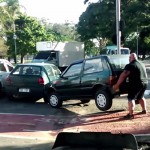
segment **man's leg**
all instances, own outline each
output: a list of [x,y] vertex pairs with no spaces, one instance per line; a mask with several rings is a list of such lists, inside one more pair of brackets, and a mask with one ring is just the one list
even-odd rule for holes
[[133,115],[135,106],[135,100],[130,100],[129,102],[128,100],[128,104],[129,114],[132,115]]
[[135,100],[129,99],[128,100],[128,109],[129,113],[125,116],[124,115],[124,119],[133,119],[134,117],[133,113],[134,113],[135,104]]
[[139,102],[139,104],[140,104],[142,109],[142,113],[145,114],[147,113],[146,100],[144,97],[144,94],[147,87],[147,84],[143,84],[143,86],[138,94],[137,98]]
[[140,99],[139,102],[142,108],[142,112],[145,112],[143,111],[147,112],[146,101],[146,99],[144,97]]

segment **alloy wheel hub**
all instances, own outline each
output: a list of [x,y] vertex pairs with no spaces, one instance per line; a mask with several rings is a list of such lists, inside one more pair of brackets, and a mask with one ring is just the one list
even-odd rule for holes
[[106,99],[104,95],[103,94],[99,94],[97,97],[97,103],[100,107],[104,107],[106,104]]
[[56,106],[58,104],[58,100],[56,96],[54,95],[53,94],[50,98],[50,101],[53,106]]

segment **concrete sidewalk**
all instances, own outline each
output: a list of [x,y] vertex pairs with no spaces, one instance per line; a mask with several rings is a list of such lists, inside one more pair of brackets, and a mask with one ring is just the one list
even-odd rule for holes
[[[3,123],[4,127],[0,126],[0,149],[5,150],[5,149],[9,150],[13,150],[19,149],[28,150],[32,149],[37,150],[45,150],[50,149],[54,142],[56,137],[59,132],[99,132],[124,133],[131,133],[137,135],[142,135],[140,134],[146,135],[150,134],[150,114],[145,115],[141,115],[136,112],[135,115],[135,119],[129,120],[123,120],[122,117],[127,114],[127,111],[118,110],[118,111],[101,112],[93,114],[82,115],[76,116],[68,116],[67,118],[64,116],[31,116],[25,115],[21,116],[19,121],[19,116],[11,115],[10,114],[0,115],[1,122],[4,121]],[[22,123],[24,119],[25,123]],[[2,121],[2,118],[6,118],[4,119]],[[9,119],[12,118],[12,120]]]

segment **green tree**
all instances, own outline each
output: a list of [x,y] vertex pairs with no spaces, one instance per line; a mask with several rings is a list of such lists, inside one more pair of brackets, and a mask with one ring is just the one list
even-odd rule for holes
[[[138,0],[134,0],[126,2],[124,0],[125,5],[122,6],[122,8],[124,11],[124,13],[122,13],[122,18],[124,18],[125,24],[125,28],[123,33],[126,37],[126,38],[130,39],[128,43],[127,41],[126,43],[133,51],[134,52],[138,49],[139,49],[139,54],[142,54],[144,59],[146,53],[149,53],[150,50],[147,45],[143,40],[144,39],[142,31],[143,32],[146,28],[148,29],[150,25],[150,4],[149,0],[142,1]],[[147,32],[146,38],[148,39],[150,39],[150,36],[148,37],[147,35],[150,35],[150,34],[150,30],[147,30]],[[139,33],[139,37],[138,39],[139,43],[139,47],[137,48],[137,37]],[[142,33],[142,38],[141,39],[141,35]],[[137,30],[138,28],[138,32],[137,34]]]
[[[95,39],[101,43],[101,38],[103,42],[102,45],[105,46],[108,40],[109,39],[110,39],[115,32],[115,13],[115,7],[116,5],[114,1],[112,0],[106,0],[101,2],[95,3],[91,3],[87,8],[85,12],[80,16],[78,25],[77,26],[77,30],[80,35],[81,40],[84,41],[88,40]],[[100,44],[99,47],[101,46]]]
[[81,40],[79,39],[79,35],[76,30],[76,24],[72,23],[68,21],[66,21],[66,22],[62,24],[54,23],[49,23],[49,21],[47,19],[43,18],[39,20],[40,23],[45,26],[45,27],[47,31],[48,32],[54,35],[54,40],[57,41],[77,41]]
[[1,58],[6,57],[8,47],[5,45],[5,39],[1,37],[0,38],[0,57],[3,57]]
[[150,54],[150,26],[146,27],[144,27],[141,31],[139,37],[139,48],[142,49],[143,59],[144,59],[146,54]]
[[0,25],[2,26],[1,31],[1,32],[5,33],[5,31],[9,31],[7,30],[11,31],[13,30],[14,32],[14,22],[17,17],[21,12],[20,13],[20,8],[19,1],[17,0],[1,0],[0,3],[0,14],[1,12],[0,19]]
[[[5,37],[6,40],[7,34],[6,36],[6,32],[13,32],[15,35],[15,20],[17,17],[17,16],[21,14],[20,9],[20,7],[23,7],[19,5],[19,1],[17,0],[1,0],[0,3],[0,14],[1,12],[0,19],[0,27],[1,25],[0,31],[0,35],[1,37]],[[16,56],[14,55],[13,54],[14,58],[14,59],[16,63]],[[4,42],[4,47],[6,47],[5,44]]]
[[[82,40],[84,41],[96,38],[98,40],[101,38],[106,40],[103,40],[104,44],[111,43],[112,37],[116,32],[116,1],[114,0],[99,0],[99,2],[95,3],[90,3],[85,12],[82,13],[80,17],[79,22],[77,26],[77,30],[80,35]],[[141,32],[143,27],[147,27],[149,26],[150,18],[150,4],[149,0],[142,1],[140,0],[122,0],[121,3],[121,19],[125,24],[125,25],[122,31],[122,34],[125,38],[125,41],[124,46],[128,45],[132,45],[132,49],[136,49],[136,36],[134,36],[137,30],[137,26],[140,30],[138,31]],[[129,43],[126,39],[129,39],[130,37],[130,41]],[[89,2],[87,1],[89,0],[85,0],[85,3]]]
[[[18,17],[19,18],[15,20],[16,28],[16,33],[17,37],[16,41],[17,49],[17,54],[20,55],[21,55],[21,62],[23,62],[23,60],[24,56],[28,54],[32,54],[36,52],[36,42],[41,41],[49,40],[53,40],[51,35],[47,34],[44,26],[40,25],[37,19],[23,15],[22,15]],[[6,44],[9,46],[8,55],[13,56],[15,51],[14,46],[13,36],[13,32],[9,31],[11,32],[6,32],[7,34],[7,40]]]

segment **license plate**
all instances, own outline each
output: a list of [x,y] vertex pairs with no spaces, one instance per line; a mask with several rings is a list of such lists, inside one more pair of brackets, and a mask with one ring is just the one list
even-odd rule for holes
[[30,92],[30,89],[26,88],[21,88],[20,87],[19,92]]

